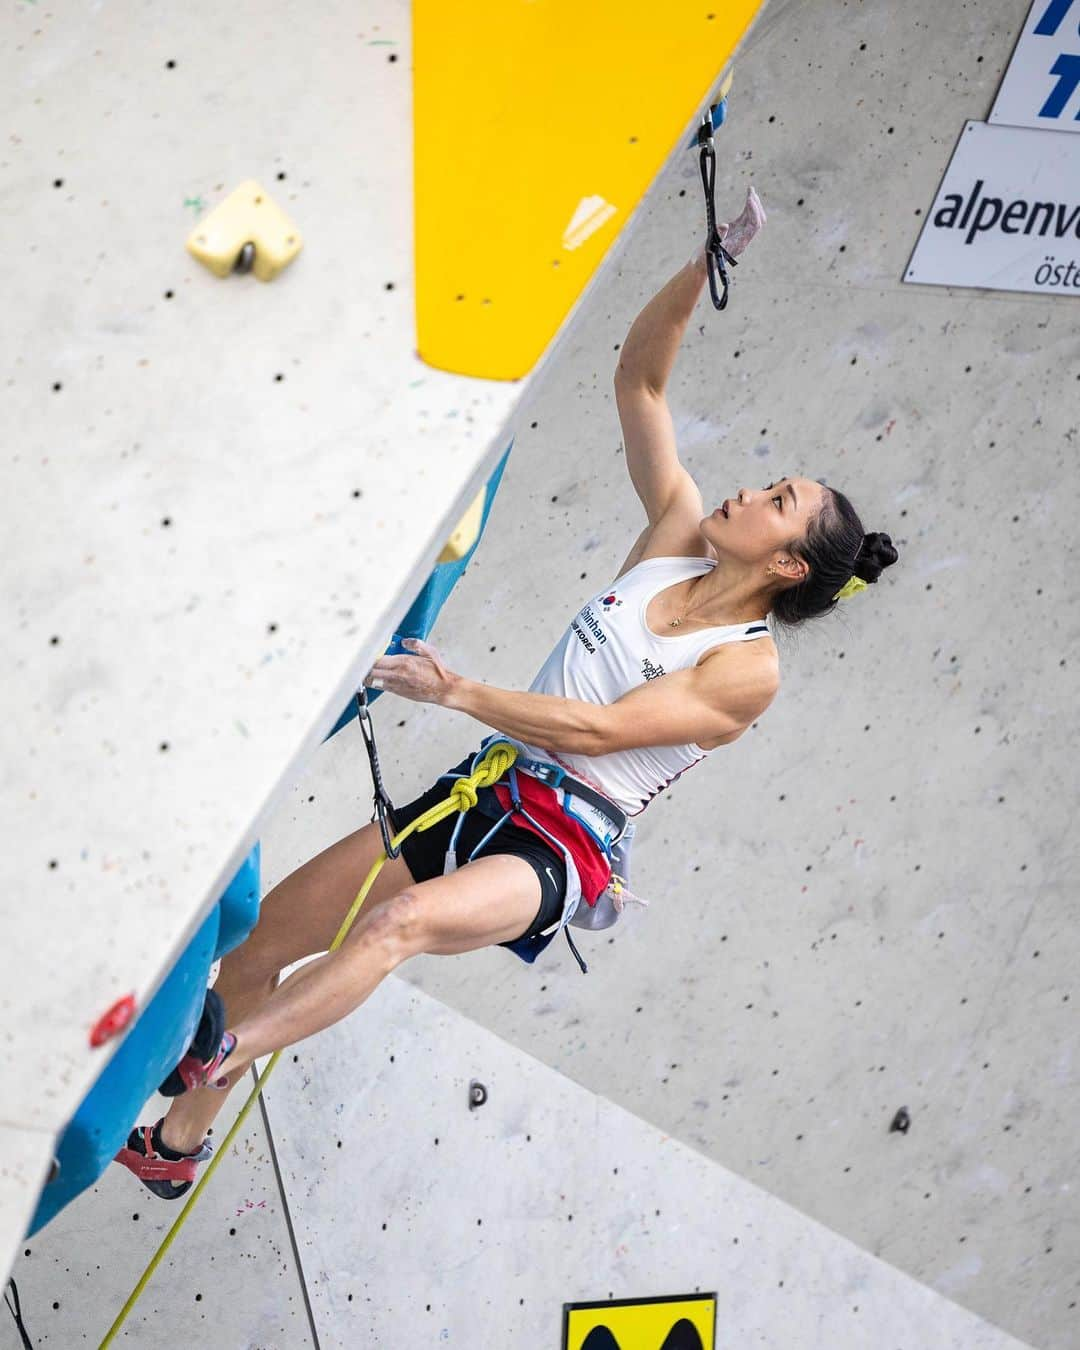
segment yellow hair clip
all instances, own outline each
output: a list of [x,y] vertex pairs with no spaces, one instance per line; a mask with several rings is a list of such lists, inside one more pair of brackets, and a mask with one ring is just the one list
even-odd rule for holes
[[853,575],[845,585],[833,598],[838,600],[850,597],[859,592],[868,588],[868,583],[860,577]]

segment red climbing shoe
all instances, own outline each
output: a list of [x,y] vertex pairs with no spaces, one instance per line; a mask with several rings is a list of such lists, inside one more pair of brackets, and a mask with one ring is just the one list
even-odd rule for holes
[[159,1086],[158,1091],[165,1096],[172,1097],[202,1086],[222,1088],[228,1085],[219,1072],[222,1064],[235,1047],[236,1037],[225,1029],[225,1008],[220,996],[212,989],[207,989],[203,1011],[195,1036],[184,1057]]
[[167,1096],[176,1096],[199,1087],[208,1087],[224,1091],[229,1086],[228,1079],[219,1071],[235,1047],[237,1039],[233,1033],[225,1032],[222,1036],[216,1052],[211,1058],[205,1060],[189,1052],[165,1082],[158,1089],[161,1094]]
[[195,1179],[197,1165],[211,1157],[212,1146],[206,1138],[199,1149],[189,1154],[179,1155],[173,1150],[168,1150],[175,1156],[166,1158],[161,1151],[164,1146],[160,1137],[161,1117],[153,1127],[137,1126],[130,1133],[127,1145],[116,1154],[114,1160],[127,1168],[154,1194],[165,1199],[178,1199],[189,1190]]

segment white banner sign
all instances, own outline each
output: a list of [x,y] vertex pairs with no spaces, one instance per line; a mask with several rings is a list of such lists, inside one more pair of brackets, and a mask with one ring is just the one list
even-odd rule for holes
[[1080,137],[969,121],[965,126],[907,268],[904,282],[1015,291],[1080,295]]
[[1055,130],[1080,131],[1080,0],[1034,0],[988,119],[990,123]]

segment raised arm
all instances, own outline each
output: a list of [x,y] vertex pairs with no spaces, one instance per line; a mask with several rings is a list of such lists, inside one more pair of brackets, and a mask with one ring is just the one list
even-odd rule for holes
[[[704,246],[655,296],[636,318],[622,347],[615,377],[615,388],[630,477],[652,525],[657,524],[681,492],[697,491],[690,475],[679,462],[672,421],[664,393],[685,332],[708,276]],[[730,225],[717,225],[726,250],[734,257],[742,253],[767,220],[761,202],[750,185],[742,212]]]
[[679,461],[673,423],[664,392],[687,325],[706,281],[706,264],[693,261],[678,272],[638,315],[623,345],[614,380],[616,398],[630,478],[652,526],[659,522],[691,476]]
[[626,377],[631,384],[645,385],[654,395],[663,395],[687,326],[702,291],[707,275],[706,264],[696,258],[689,262],[660,290],[635,319],[622,346],[616,376]]

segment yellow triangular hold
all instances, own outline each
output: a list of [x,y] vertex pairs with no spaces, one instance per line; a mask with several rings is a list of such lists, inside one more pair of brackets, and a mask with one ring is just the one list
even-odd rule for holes
[[[438,0],[413,0],[415,213],[417,350],[426,363],[453,373],[504,380],[518,379],[532,370],[680,138],[687,144],[706,107],[719,101],[716,82],[763,0],[729,0],[721,6],[670,0],[662,6],[598,0],[473,0],[461,5]],[[698,200],[687,204],[687,256],[706,236],[705,212],[694,158]],[[717,211],[722,214],[723,169],[718,164]],[[746,190],[740,181],[729,206],[740,207]],[[685,259],[674,253],[672,274]]]
[[260,281],[269,282],[294,259],[304,246],[300,232],[256,180],[246,180],[197,225],[185,243],[187,250],[219,277],[226,277],[232,272],[246,243],[254,245],[253,273]]
[[437,559],[438,563],[458,561],[466,555],[479,537],[487,491],[485,486],[480,491],[452,534]]

